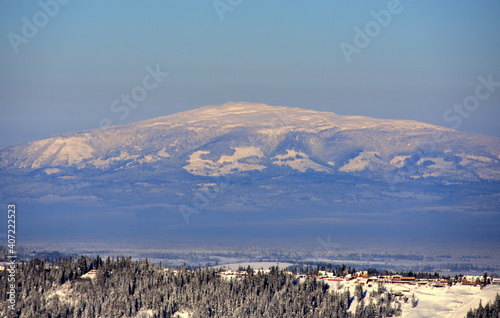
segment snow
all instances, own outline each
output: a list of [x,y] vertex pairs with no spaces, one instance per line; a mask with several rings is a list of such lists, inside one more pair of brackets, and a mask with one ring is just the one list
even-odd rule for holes
[[392,158],[390,162],[390,163],[395,166],[399,168],[403,167],[404,165],[404,161],[412,156],[409,155],[399,155]]
[[102,169],[107,168],[116,161],[132,160],[136,159],[141,156],[139,155],[131,155],[129,154],[125,151],[121,151],[120,155],[119,156],[111,157],[106,159],[98,158],[92,161],[91,160],[91,164],[98,168]]
[[254,156],[258,157],[260,158],[264,156],[262,152],[259,148],[253,147],[243,147],[241,148],[233,148],[235,151],[233,155],[229,156],[221,156],[219,160],[218,159],[218,164],[233,163],[233,164],[238,162],[238,160],[249,157]]
[[54,173],[59,173],[61,170],[62,169],[54,168],[46,168],[48,169],[44,169],[44,171],[47,175],[56,174]]
[[26,152],[36,157],[35,158],[30,165],[29,160],[28,160],[20,165],[22,167],[31,167],[33,170],[48,165],[56,166],[57,165],[70,165],[78,163],[93,156],[94,152],[93,148],[86,144],[87,138],[78,136],[79,137],[56,137],[42,140],[30,143],[30,145]]
[[189,164],[183,167],[184,169],[193,174],[199,175],[203,175],[206,173],[202,173],[208,168],[209,169],[214,168],[215,165],[213,161],[209,160],[202,159],[201,156],[205,154],[209,154],[211,152],[207,151],[202,151],[201,149],[200,151],[196,151],[190,155],[188,160]]
[[441,173],[437,172],[433,172],[431,173],[425,173],[421,176],[424,178],[434,177],[438,177],[441,176]]
[[96,278],[97,274],[97,272],[95,271],[90,271],[86,273],[81,276],[81,278],[86,279],[91,279],[91,280]]
[[481,162],[488,163],[492,161],[492,159],[488,157],[483,156],[479,156],[468,154],[456,154],[455,156],[459,157],[464,158],[464,160],[470,159],[469,161],[470,163],[470,160],[480,161]]
[[57,296],[61,302],[70,302],[69,300],[70,296],[69,289],[69,284],[65,284],[58,289],[51,295],[47,298],[49,299],[55,296]]
[[190,131],[198,132],[202,132],[206,130],[206,128],[202,127],[187,127],[186,129]]
[[266,137],[273,136],[278,136],[283,135],[293,130],[293,127],[289,127],[286,126],[282,127],[264,128],[257,131],[257,132],[266,136]]
[[[402,310],[402,317],[413,318],[425,317],[442,318],[460,318],[465,317],[467,312],[472,308],[477,308],[481,300],[483,307],[487,303],[493,300],[500,291],[500,285],[489,285],[482,289],[478,286],[464,285],[460,284],[444,287],[434,287],[432,283],[425,285],[400,284],[384,283],[384,287],[390,292],[400,292],[410,299],[407,303],[403,303]],[[352,296],[354,293],[354,289],[358,281],[363,283],[363,279],[356,279],[354,280],[332,281],[324,281],[329,285],[332,290],[340,290],[341,292],[348,288]],[[369,288],[365,281],[363,289],[368,291],[367,296],[373,290],[378,288],[378,284],[374,281]],[[418,301],[418,305],[412,308],[411,299],[413,294]],[[350,312],[355,311],[356,301],[349,308]],[[367,297],[364,302],[367,303]]]
[[369,151],[365,152],[361,152],[358,156],[354,158],[349,160],[349,162],[339,169],[339,171],[346,172],[361,171],[365,169],[369,166],[370,162],[374,161],[376,155],[379,155],[379,153],[374,151]]
[[491,164],[498,161],[495,159],[483,156],[469,154],[465,154],[461,153],[462,154],[456,154],[454,155],[462,159],[461,160],[458,165],[466,166],[470,169],[474,169],[477,175],[481,178],[487,180],[500,180],[500,172],[498,169],[492,168]]
[[242,171],[260,170],[259,171],[265,170],[266,166],[258,164],[244,163],[239,160],[254,157],[258,159],[264,156],[263,152],[257,147],[235,147],[232,155],[223,155],[216,161],[201,158],[202,155],[211,153],[208,151],[201,150],[195,152],[190,155],[188,161],[190,163],[182,168],[194,175],[215,176],[225,175],[237,170]]
[[[171,155],[166,152],[166,148],[164,146],[157,154],[153,154],[145,155],[141,158],[137,159],[137,163],[142,164],[147,163],[151,163],[159,161],[165,158],[169,158],[170,156]],[[130,160],[132,156],[128,157],[124,158],[126,159],[122,159],[115,157],[116,158],[111,158],[109,159],[118,160]],[[129,164],[134,164],[133,162]]]
[[[143,309],[142,309],[137,313],[136,317],[153,317],[155,316],[152,309],[147,310]],[[189,316],[184,316],[187,318],[189,318]],[[184,318],[182,315],[180,318]]]
[[156,161],[160,159],[158,159],[150,155],[146,155],[142,158],[137,160],[137,162],[141,164],[144,163],[151,163]]
[[60,286],[56,289],[55,289],[48,295],[47,299],[48,303],[54,301],[56,297],[60,302],[65,303],[67,303],[73,305],[78,305],[78,301],[71,289],[71,282],[66,282]]
[[290,167],[301,172],[304,172],[310,169],[317,171],[329,172],[331,170],[323,166],[310,160],[308,155],[304,152],[287,149],[286,151],[287,153],[283,155],[276,155],[270,159],[275,159],[272,163],[281,166],[285,165]]
[[163,148],[156,154],[160,157],[167,158],[171,156],[166,152],[166,148],[165,147]]
[[488,167],[489,168],[477,169],[477,172],[476,172],[480,178],[487,180],[500,180],[500,171],[497,169],[492,169]]
[[206,113],[210,114],[219,115],[222,113],[224,115],[228,114],[235,115],[254,113],[258,111],[258,110],[253,107],[248,107],[248,103],[239,103],[229,102],[231,103],[226,103],[220,112],[218,109],[208,109],[207,108]]
[[426,162],[431,162],[433,163],[426,168],[429,168],[444,170],[451,170],[455,168],[454,163],[450,161],[446,161],[444,158],[434,157],[425,157],[420,159],[417,163],[417,165],[421,165],[425,163]]
[[414,293],[416,298],[419,300],[417,307],[413,308],[407,305],[403,306],[403,313],[402,317],[414,318],[419,317],[447,317],[445,318],[465,317],[467,312],[472,308],[478,308],[480,300],[484,306],[488,302],[494,299],[497,293],[500,293],[500,286],[494,286],[490,285],[482,289],[476,286],[457,285],[440,288],[429,286],[421,286],[409,285],[404,287],[411,292],[408,294]]
[[[446,137],[447,144],[442,146],[441,155],[424,158],[411,170],[413,180],[441,176],[471,181],[480,179],[489,180],[500,180],[497,139],[478,139],[479,143],[466,136],[464,142],[450,129],[412,121],[377,119],[359,116],[342,116],[328,112],[244,102],[230,102],[222,105],[212,105],[189,111],[130,124],[85,132],[66,134],[9,148],[0,154],[2,167],[34,169],[51,169],[72,165],[80,169],[86,168],[111,169],[118,166],[122,169],[134,168],[139,165],[155,165],[159,161],[176,169],[183,168],[192,174],[204,176],[219,176],[238,171],[262,171],[266,169],[265,161],[275,167],[287,167],[302,172],[310,170],[327,173],[371,170],[377,173],[403,167],[406,161],[431,135],[439,133]],[[207,161],[200,151],[212,151],[213,140],[221,140],[220,147],[233,147],[236,153]],[[365,150],[346,162],[339,162],[337,158],[345,158],[353,148]],[[248,141],[241,142],[231,138],[234,132],[256,142],[253,147],[248,147]],[[372,146],[371,141],[389,136],[393,139]],[[480,149],[491,149],[477,152],[477,145],[489,145]],[[280,154],[272,158],[263,155],[276,152]],[[54,174],[56,170],[45,170],[46,175]],[[185,153],[189,159],[188,165],[183,161]],[[424,160],[431,160],[432,164],[426,167]],[[459,163],[449,159],[453,155]],[[383,158],[378,158],[378,150]]]
[[162,122],[154,122],[156,123],[146,124],[142,125],[142,127],[151,127],[155,126],[166,125],[170,126],[170,123]]

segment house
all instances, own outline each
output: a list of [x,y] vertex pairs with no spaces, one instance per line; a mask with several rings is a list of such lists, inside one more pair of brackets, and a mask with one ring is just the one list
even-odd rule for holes
[[443,279],[439,280],[433,285],[433,287],[437,287],[440,288],[448,286],[448,281]]
[[392,278],[388,276],[379,276],[378,279],[380,282],[385,283],[390,283],[392,282]]
[[368,272],[369,271],[360,271],[356,272],[355,276],[358,277],[368,278],[369,277]]
[[462,285],[475,285],[480,283],[481,282],[481,278],[478,276],[464,276],[462,279]]
[[465,285],[473,285],[480,284],[482,277],[480,276],[464,276],[462,279],[462,284]]
[[416,278],[414,277],[404,277],[397,275],[393,276],[392,277],[392,283],[407,284],[415,284],[416,282]]

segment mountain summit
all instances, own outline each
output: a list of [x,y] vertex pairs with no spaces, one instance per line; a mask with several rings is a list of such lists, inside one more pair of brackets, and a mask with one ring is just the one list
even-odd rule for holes
[[142,242],[147,237],[152,240],[205,240],[209,237],[223,241],[283,237],[318,242],[318,235],[344,237],[343,244],[354,235],[367,243],[378,235],[382,237],[432,239],[467,234],[472,237],[484,235],[498,236],[498,224],[500,172],[500,138],[464,133],[442,127],[406,120],[386,120],[357,116],[342,116],[327,112],[250,103],[232,102],[124,125],[64,134],[0,150],[0,198],[5,202],[16,202],[19,206],[20,232],[23,238],[39,241],[41,237],[73,239],[78,242],[101,236],[107,241],[120,237],[125,241]]
[[378,180],[395,178],[440,182],[500,180],[500,138],[468,134],[442,127],[406,120],[385,120],[359,116],[341,116],[333,113],[252,103],[232,102],[221,105],[205,107],[172,115],[129,124],[60,135],[4,149],[0,153],[2,170],[16,172],[40,171],[48,175],[54,174],[61,178],[69,178],[86,170],[109,171],[148,169],[183,171],[196,176],[218,176],[244,172],[251,173],[277,175],[295,173],[315,173],[339,175],[354,175]]
[[498,211],[497,191],[500,178],[500,138],[459,132],[451,129],[408,120],[387,120],[358,116],[343,116],[328,112],[241,102],[231,102],[221,105],[209,106],[168,116],[128,124],[59,135],[0,150],[0,192],[5,199],[32,200],[39,203],[57,204],[61,202],[93,202],[98,205],[130,207],[143,202],[176,210],[180,206],[195,206],[217,210],[258,210],[302,209],[323,211],[341,207],[345,210],[374,208],[400,210],[415,202],[422,209],[473,210]]

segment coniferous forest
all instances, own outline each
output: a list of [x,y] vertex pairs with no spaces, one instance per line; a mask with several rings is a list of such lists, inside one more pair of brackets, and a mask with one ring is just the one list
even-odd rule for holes
[[500,317],[500,296],[498,293],[495,299],[491,304],[486,304],[484,307],[481,302],[479,306],[479,307],[475,309],[471,309],[467,314],[466,318],[496,318]]
[[[1,315],[11,317],[177,317],[176,313],[191,313],[193,317],[336,317],[388,317],[400,314],[401,305],[397,297],[383,291],[375,297],[369,297],[361,290],[351,295],[348,290],[331,290],[327,284],[316,280],[313,270],[300,279],[274,266],[269,273],[256,272],[249,270],[247,275],[237,279],[223,279],[216,268],[199,268],[189,269],[185,266],[175,270],[152,264],[146,260],[133,261],[131,257],[107,258],[106,260],[83,256],[75,258],[61,258],[57,261],[51,262],[36,258],[17,265],[16,277],[16,302],[15,311],[8,308],[9,302],[2,302]],[[9,290],[8,271],[1,271],[1,280],[0,297],[7,299]],[[91,270],[95,275],[90,278],[86,274]],[[356,308],[349,308],[356,298]]]

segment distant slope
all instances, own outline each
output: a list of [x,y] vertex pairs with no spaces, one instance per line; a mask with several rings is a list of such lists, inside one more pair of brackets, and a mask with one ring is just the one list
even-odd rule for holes
[[412,121],[396,120],[384,120],[358,116],[341,116],[332,113],[248,103],[229,103],[219,106],[208,106],[186,112],[125,125],[61,135],[5,149],[0,152],[1,168],[7,171],[45,169],[47,174],[58,173],[57,167],[74,167],[80,169],[97,169],[103,171],[122,169],[135,169],[139,167],[183,169],[191,174],[211,176],[225,175],[239,171],[274,172],[278,169],[286,169],[301,172],[313,171],[329,174],[350,174],[376,178],[394,174],[407,178],[420,179],[444,178],[448,181],[467,181],[500,180],[500,138],[468,134],[437,126]]
[[463,133],[450,129],[413,121],[376,119],[358,116],[343,116],[327,112],[240,102],[232,102],[221,105],[209,106],[168,116],[123,125],[59,135],[0,150],[1,192],[4,198],[25,198],[49,201],[82,199],[121,203],[142,201],[174,207],[184,204],[192,205],[195,193],[218,193],[210,197],[210,205],[232,209],[238,206],[262,209],[307,206],[311,208],[325,209],[336,203],[358,202],[357,206],[396,202],[400,207],[417,200],[421,206],[452,205],[460,209],[483,208],[489,211],[498,209],[498,183],[500,179],[500,138]]

